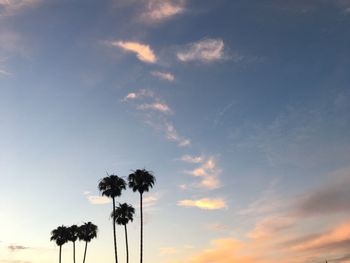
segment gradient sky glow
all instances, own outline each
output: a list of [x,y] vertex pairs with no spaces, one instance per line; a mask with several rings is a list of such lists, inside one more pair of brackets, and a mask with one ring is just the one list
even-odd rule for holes
[[[57,261],[58,251],[54,243],[49,241],[51,230],[61,224],[70,225],[91,221],[99,226],[98,238],[89,244],[87,263],[113,262],[112,226],[110,218],[111,202],[99,196],[96,184],[107,172],[127,176],[132,169],[145,168],[153,171],[157,179],[156,187],[145,196],[145,263],[311,263],[315,262],[350,263],[350,0],[200,0],[0,0],[0,263],[49,263]],[[131,262],[137,262],[139,253],[139,213],[130,227]],[[120,261],[124,263],[124,235],[122,227],[117,227]],[[138,196],[128,189],[119,201],[138,205]],[[63,263],[71,260],[71,244],[66,244],[63,250]],[[82,256],[83,244],[78,244],[78,262]]]

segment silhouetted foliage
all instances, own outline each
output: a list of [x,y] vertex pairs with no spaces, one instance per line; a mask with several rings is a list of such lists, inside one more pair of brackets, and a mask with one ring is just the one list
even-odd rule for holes
[[128,244],[127,225],[131,221],[133,221],[133,216],[135,212],[135,208],[130,205],[126,203],[123,203],[116,207],[114,213],[114,215],[112,211],[111,217],[117,224],[125,226],[124,227],[125,232],[126,252],[126,262],[128,263],[129,261],[129,251]]
[[73,225],[69,227],[68,228],[68,241],[71,241],[73,244],[73,261],[74,263],[76,262],[75,251],[75,243],[78,238],[79,227],[77,225]]
[[154,185],[156,180],[152,172],[148,171],[144,169],[138,169],[132,173],[128,176],[128,186],[135,192],[139,192],[140,194],[140,212],[141,218],[140,245],[140,263],[144,262],[143,261],[143,194],[144,192],[148,192]]
[[92,223],[91,222],[87,222],[80,226],[78,230],[78,236],[79,240],[84,241],[85,241],[85,245],[84,254],[83,263],[85,263],[86,256],[87,250],[87,246],[89,242],[93,239],[97,237],[98,227]]
[[[115,198],[121,195],[122,191],[127,188],[126,187],[126,183],[124,179],[116,175],[107,175],[109,176],[105,177],[99,182],[98,187],[98,188],[104,197],[105,196],[112,198],[113,204],[113,214],[115,214]],[[115,252],[115,262],[118,263],[117,248],[116,235],[115,222],[115,218],[113,221],[114,248]]]
[[55,242],[59,248],[59,263],[61,263],[62,245],[63,245],[68,242],[69,234],[68,228],[62,225],[53,230],[52,229],[50,241],[55,241]]

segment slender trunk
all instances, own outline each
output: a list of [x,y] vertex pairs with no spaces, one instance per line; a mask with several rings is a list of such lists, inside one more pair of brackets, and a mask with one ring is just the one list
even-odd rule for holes
[[143,201],[142,192],[140,195],[140,207],[141,221],[141,225],[140,242],[140,263],[144,262],[143,261]]
[[73,262],[76,263],[76,260],[75,257],[76,259],[75,254],[75,240],[73,243]]
[[59,248],[59,263],[61,263],[61,255],[62,249],[62,245],[60,245]]
[[113,226],[114,242],[115,258],[115,262],[118,263],[117,250],[116,234],[115,219],[115,199],[113,196]]
[[129,257],[128,242],[127,228],[126,224],[124,225],[125,231],[126,246],[126,262],[129,263]]
[[87,247],[88,243],[86,240],[85,247],[83,261],[83,263],[85,263],[86,255],[87,251]]

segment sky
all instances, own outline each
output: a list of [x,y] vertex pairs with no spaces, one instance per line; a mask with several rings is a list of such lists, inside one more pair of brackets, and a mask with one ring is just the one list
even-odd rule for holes
[[[89,243],[86,262],[114,262],[110,200],[100,196],[96,184],[108,173],[126,177],[135,169],[144,168],[153,172],[157,180],[156,185],[145,196],[144,263],[285,263],[350,262],[350,40],[350,1],[345,0],[90,0],[0,0],[0,263],[50,263],[58,260],[58,248],[50,239],[50,231],[61,225],[81,224],[90,221],[99,226],[98,238]],[[129,225],[130,262],[137,262],[139,254],[139,197],[128,188],[117,201],[130,203],[137,208],[134,222]],[[117,227],[118,252],[121,263],[125,260],[123,227]],[[72,260],[71,243],[63,246],[63,263]],[[77,243],[77,260],[81,261],[84,244]]]

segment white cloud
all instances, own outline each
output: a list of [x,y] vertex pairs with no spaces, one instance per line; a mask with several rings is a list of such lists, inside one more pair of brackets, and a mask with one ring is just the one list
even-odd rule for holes
[[146,10],[143,15],[144,20],[148,21],[149,22],[159,22],[172,17],[179,14],[183,13],[185,10],[185,0],[147,0]]
[[224,199],[220,198],[213,198],[215,199],[209,198],[202,198],[204,199],[192,200],[189,199],[178,201],[178,205],[180,206],[189,207],[195,207],[206,210],[214,210],[223,209],[227,208],[227,205]]
[[26,8],[33,6],[34,6],[42,1],[40,0],[0,0],[0,16],[7,16],[14,15]]
[[204,62],[212,62],[224,59],[224,41],[221,39],[213,39],[207,38],[194,43],[190,44],[181,51],[177,52],[177,57],[180,61],[185,62],[199,61]]
[[181,157],[180,160],[184,162],[198,164],[198,163],[202,163],[204,161],[204,157],[200,156],[193,156],[189,155],[185,155]]
[[192,142],[188,139],[181,137],[178,133],[174,126],[170,122],[166,122],[164,128],[165,128],[166,138],[171,141],[177,142],[180,147],[182,147],[189,146],[191,143]]
[[172,74],[168,72],[152,71],[154,72],[151,72],[152,75],[159,78],[160,79],[165,80],[171,82],[173,82],[175,80],[175,76]]
[[215,189],[220,187],[220,182],[218,178],[219,174],[221,173],[221,169],[217,167],[217,163],[215,159],[213,157],[209,157],[206,161],[203,160],[201,165],[198,167],[190,171],[187,171],[187,173],[195,177],[200,177],[201,179],[200,183],[198,186],[202,188],[211,189]]
[[147,104],[142,104],[137,107],[138,109],[143,110],[153,110],[168,114],[172,112],[170,108],[167,104],[159,102],[153,102],[155,103]]
[[107,204],[111,202],[111,199],[107,197],[103,196],[99,196],[93,195],[88,191],[85,191],[83,194],[91,204],[96,205],[102,205]]
[[144,44],[136,42],[118,41],[107,42],[109,45],[121,48],[126,51],[130,52],[135,53],[138,59],[143,62],[150,63],[154,63],[158,60],[154,52],[149,45]]

